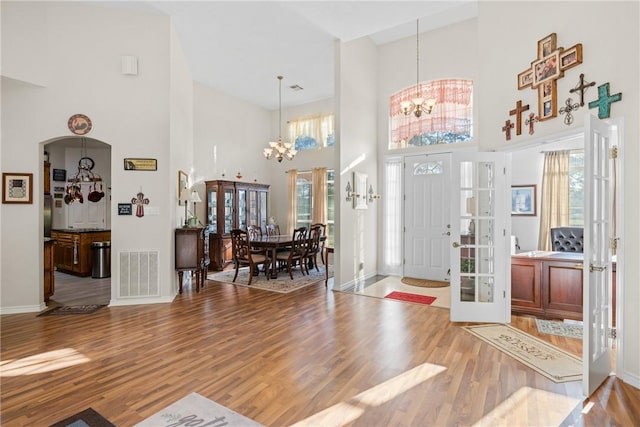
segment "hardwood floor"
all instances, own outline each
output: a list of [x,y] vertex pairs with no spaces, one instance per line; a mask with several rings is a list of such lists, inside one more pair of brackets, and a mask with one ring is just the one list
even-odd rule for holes
[[[1,316],[1,425],[6,426],[46,426],[91,407],[119,426],[131,426],[194,391],[266,426],[316,425],[327,426],[450,426],[487,425],[487,415],[498,408],[523,415],[515,425],[541,425],[529,398],[515,405],[508,399],[524,390],[539,391],[559,397],[581,398],[580,382],[556,384],[459,328],[464,324],[448,322],[449,310],[325,290],[324,282],[289,294],[280,294],[208,281],[200,293],[191,292],[189,287],[170,304],[106,307],[92,314],[36,317],[36,313]],[[640,419],[640,391],[612,377],[590,399],[595,405],[587,415],[581,413],[584,401],[564,420],[563,425],[604,426],[634,426]],[[533,319],[514,316],[514,325],[579,355],[581,351],[581,341],[537,333]]]

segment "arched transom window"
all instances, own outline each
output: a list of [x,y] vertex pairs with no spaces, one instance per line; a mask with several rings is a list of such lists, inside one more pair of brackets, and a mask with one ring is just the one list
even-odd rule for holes
[[400,103],[404,101],[409,101],[416,96],[416,85],[410,86],[392,95],[390,99],[390,132],[389,149],[395,149],[416,146],[423,146],[437,144],[448,144],[468,141],[472,139],[473,119],[472,101],[473,89],[473,84],[472,80],[456,79],[420,82],[419,92],[424,99],[436,99],[437,103],[430,114],[423,113],[418,119],[414,114],[405,115],[402,111]]

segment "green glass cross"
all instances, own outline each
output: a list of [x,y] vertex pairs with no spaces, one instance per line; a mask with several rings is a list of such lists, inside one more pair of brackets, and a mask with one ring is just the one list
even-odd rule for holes
[[610,82],[605,83],[605,84],[598,86],[598,94],[599,96],[597,100],[588,103],[589,110],[590,109],[598,107],[598,118],[602,119],[610,117],[610,107],[613,102],[621,101],[622,96],[622,92],[612,95],[609,94],[610,86]]

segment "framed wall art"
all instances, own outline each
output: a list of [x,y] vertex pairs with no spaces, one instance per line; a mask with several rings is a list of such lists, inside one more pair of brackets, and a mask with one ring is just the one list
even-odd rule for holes
[[560,64],[562,70],[566,70],[574,67],[582,63],[582,44],[577,44],[569,49],[563,51],[560,55]]
[[124,158],[124,170],[147,171],[157,171],[157,159],[143,158]]
[[12,203],[17,204],[33,204],[33,174],[29,173],[3,173],[2,204],[8,204]]
[[187,173],[179,169],[178,174],[178,205],[181,205],[182,194],[183,192],[188,190],[189,186],[189,178]]
[[512,216],[537,216],[536,207],[536,185],[513,185],[511,188],[511,212]]

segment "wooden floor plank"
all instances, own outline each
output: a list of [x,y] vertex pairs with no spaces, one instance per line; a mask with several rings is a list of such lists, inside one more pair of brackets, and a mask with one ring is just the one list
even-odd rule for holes
[[[580,382],[556,384],[464,331],[461,323],[450,323],[448,310],[326,290],[323,283],[285,295],[208,281],[201,293],[192,293],[188,287],[172,303],[102,308],[93,314],[37,317],[34,313],[1,316],[1,422],[2,426],[49,425],[90,406],[119,426],[133,425],[193,391],[267,426],[312,425],[346,425],[361,426],[474,425],[520,390],[526,387],[581,399]],[[640,415],[640,391],[612,377],[591,398],[596,404],[589,414],[582,414],[580,403],[565,421],[566,425],[636,425]],[[581,340],[539,334],[532,318],[514,317],[513,325],[577,355],[581,353]],[[87,292],[77,297],[59,281],[53,303],[92,302]],[[522,425],[537,425],[534,411],[526,407]]]

